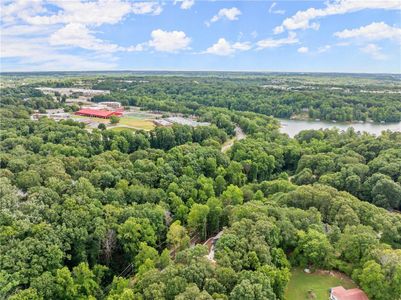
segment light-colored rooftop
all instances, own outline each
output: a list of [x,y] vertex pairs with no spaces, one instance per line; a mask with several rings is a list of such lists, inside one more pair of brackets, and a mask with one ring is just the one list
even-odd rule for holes
[[199,122],[188,118],[180,117],[169,117],[164,120],[170,121],[169,122],[178,124],[192,126],[192,127],[203,126],[208,126],[211,124],[208,122]]

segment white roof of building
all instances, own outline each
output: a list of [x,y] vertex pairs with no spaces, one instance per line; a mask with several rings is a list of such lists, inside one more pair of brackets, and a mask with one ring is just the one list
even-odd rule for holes
[[166,126],[172,125],[172,123],[164,119],[155,119],[154,122],[159,125]]
[[200,126],[208,126],[211,124],[207,122],[199,122],[191,119],[180,117],[168,117],[170,118],[166,118],[166,120],[172,123],[175,123],[183,125],[188,125],[193,127]]

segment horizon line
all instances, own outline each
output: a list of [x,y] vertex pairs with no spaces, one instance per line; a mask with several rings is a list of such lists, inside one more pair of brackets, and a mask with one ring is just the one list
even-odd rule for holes
[[353,71],[355,72],[341,71],[283,71],[261,70],[185,70],[163,69],[148,69],[150,70],[142,69],[133,70],[128,69],[126,70],[123,69],[119,70],[61,70],[53,71],[55,70],[31,71],[0,71],[0,75],[11,74],[43,73],[102,73],[114,73],[133,72],[131,73],[140,72],[179,72],[195,72],[204,73],[208,72],[223,73],[277,73],[310,74],[355,74],[378,75],[396,75],[401,76],[401,72],[399,73],[373,72],[361,72]]

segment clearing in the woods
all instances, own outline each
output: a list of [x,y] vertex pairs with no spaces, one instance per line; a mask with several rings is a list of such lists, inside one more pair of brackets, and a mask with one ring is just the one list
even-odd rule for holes
[[331,287],[342,286],[347,289],[356,287],[355,283],[348,277],[342,273],[336,272],[317,271],[311,274],[305,273],[301,268],[294,268],[291,272],[291,279],[287,287],[286,294],[286,299],[291,300],[325,300],[329,299],[329,291]]

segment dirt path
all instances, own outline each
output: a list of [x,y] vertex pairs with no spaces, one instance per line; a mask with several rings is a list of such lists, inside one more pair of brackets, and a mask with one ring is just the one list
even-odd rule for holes
[[338,271],[332,270],[323,270],[319,269],[315,271],[316,274],[327,275],[329,275],[337,278],[341,280],[346,280],[350,281],[354,282],[353,281],[350,277],[345,274]]
[[222,230],[214,236],[210,238],[206,241],[205,241],[203,245],[206,245],[208,248],[208,252],[209,250],[207,257],[210,261],[215,262],[214,258],[215,252],[215,245],[218,239],[222,236],[223,232],[223,230]]
[[246,138],[246,135],[241,128],[237,125],[235,128],[235,137],[231,139],[222,145],[221,152],[223,152],[223,153],[229,150],[233,145],[235,141],[238,141]]

